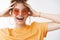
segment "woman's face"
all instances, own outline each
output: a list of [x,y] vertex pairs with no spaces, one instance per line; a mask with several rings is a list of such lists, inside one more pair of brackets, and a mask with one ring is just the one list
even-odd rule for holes
[[21,24],[25,23],[26,19],[28,16],[28,11],[27,7],[24,6],[23,3],[17,3],[13,9],[12,14],[15,20],[15,21],[17,24]]

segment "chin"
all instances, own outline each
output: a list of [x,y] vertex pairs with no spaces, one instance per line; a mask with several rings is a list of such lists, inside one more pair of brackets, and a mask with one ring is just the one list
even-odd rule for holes
[[17,22],[17,24],[24,24],[24,22]]

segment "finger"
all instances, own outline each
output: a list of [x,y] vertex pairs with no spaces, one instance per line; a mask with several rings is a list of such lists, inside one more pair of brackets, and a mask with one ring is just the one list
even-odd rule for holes
[[11,10],[16,6],[11,6],[13,7],[9,7],[9,10]]
[[33,13],[32,12],[32,8],[29,4],[25,4],[25,6],[28,8],[29,12]]
[[28,4],[25,4],[25,6],[26,6],[30,8],[32,7]]
[[11,5],[11,8],[16,2],[15,0]]
[[34,14],[33,13],[32,7],[28,4],[25,4],[25,5],[28,9],[31,14],[30,15]]

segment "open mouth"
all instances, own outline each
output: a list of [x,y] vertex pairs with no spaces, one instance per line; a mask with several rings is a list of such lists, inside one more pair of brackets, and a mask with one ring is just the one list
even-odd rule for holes
[[17,18],[19,17],[15,18],[20,21],[23,21],[24,18],[23,17],[21,18]]

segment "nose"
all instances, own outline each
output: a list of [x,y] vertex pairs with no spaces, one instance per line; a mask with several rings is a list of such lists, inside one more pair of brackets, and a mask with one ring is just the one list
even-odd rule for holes
[[22,11],[20,9],[19,14],[19,16],[22,16]]

